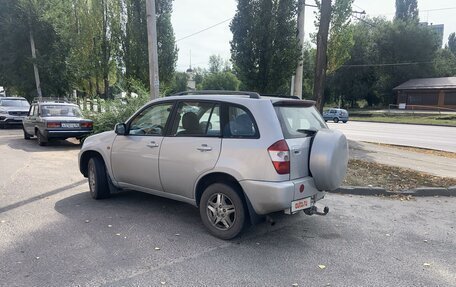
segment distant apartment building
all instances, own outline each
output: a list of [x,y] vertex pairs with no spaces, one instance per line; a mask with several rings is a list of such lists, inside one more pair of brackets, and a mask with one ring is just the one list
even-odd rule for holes
[[426,26],[430,28],[435,31],[438,36],[439,36],[440,46],[444,45],[443,44],[444,28],[444,24],[436,24],[425,22],[421,22],[420,24],[424,26]]

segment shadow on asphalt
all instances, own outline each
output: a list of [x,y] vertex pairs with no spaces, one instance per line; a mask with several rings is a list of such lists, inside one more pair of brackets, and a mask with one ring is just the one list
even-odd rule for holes
[[72,150],[76,150],[80,149],[80,145],[78,141],[74,139],[62,140],[48,142],[46,146],[39,146],[35,138],[29,139],[31,140],[26,140],[22,138],[10,138],[6,140],[6,144],[12,149],[21,150],[28,152],[38,152],[59,151]]
[[[189,204],[145,193],[133,191],[122,191],[111,196],[110,198],[101,200],[95,200],[91,198],[88,192],[80,193],[58,201],[55,205],[55,210],[70,219],[75,221],[82,222],[86,220],[96,220],[102,218],[116,219],[123,222],[127,221],[126,225],[140,227],[141,230],[147,230],[160,233],[172,226],[178,230],[191,230],[191,233],[198,233],[209,234],[200,219],[199,209]],[[301,230],[306,231],[315,228],[305,219],[311,219],[318,220],[316,216],[309,217],[300,213],[293,215],[285,215],[282,211],[268,215],[274,221],[274,225],[265,221],[266,217],[254,226],[247,224],[243,233],[238,237],[229,242],[238,243],[250,240],[257,237],[262,237],[272,232],[283,230],[299,228]],[[313,236],[308,234],[306,238],[313,238]]]
[[0,214],[25,205],[42,199],[59,193],[68,190],[85,183],[87,182],[86,180],[82,180],[77,182],[76,182],[66,186],[59,188],[53,190],[30,198],[10,205],[3,207],[0,208]]

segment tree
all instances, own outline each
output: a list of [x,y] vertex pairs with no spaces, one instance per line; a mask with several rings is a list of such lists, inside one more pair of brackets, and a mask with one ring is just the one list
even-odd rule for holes
[[447,47],[444,49],[440,49],[437,53],[434,63],[434,68],[435,72],[434,76],[439,77],[452,77],[456,76],[456,54],[455,54]]
[[225,72],[221,72],[211,73],[207,75],[204,79],[202,83],[202,89],[207,90],[238,90],[239,88],[240,82],[237,78],[232,72],[227,71]]
[[419,21],[419,14],[418,9],[417,0],[396,0],[395,4],[396,8],[395,19],[397,20],[408,21],[412,21],[418,23]]
[[316,101],[316,106],[322,113],[324,104],[324,95],[326,75],[327,63],[327,45],[329,28],[331,17],[331,0],[322,0],[321,7],[321,14],[319,24],[319,29],[317,35],[317,45],[316,64],[314,84],[314,97]]
[[231,43],[231,59],[235,73],[241,81],[243,88],[268,93],[288,93],[290,79],[298,62],[301,53],[296,36],[296,15],[297,7],[295,1],[289,0],[265,0],[260,2],[251,0],[238,0],[237,11],[230,25],[233,36]]
[[450,34],[448,40],[448,47],[451,52],[456,56],[456,33],[454,32]]
[[33,71],[33,65],[30,47],[30,31],[34,36],[37,57],[35,63],[39,69],[43,94],[47,96],[58,95],[65,95],[68,90],[69,85],[68,78],[68,73],[65,61],[68,51],[68,47],[62,40],[56,32],[51,24],[41,17],[45,12],[43,3],[48,3],[41,0],[39,4],[35,1],[14,1],[0,0],[0,40],[0,81],[11,93],[25,96],[30,99],[36,96],[36,89]]
[[[127,16],[125,22],[125,33],[123,40],[125,71],[126,78],[134,78],[139,79],[144,85],[149,85],[147,38],[147,30],[145,8],[145,0],[122,0],[126,2],[124,12]],[[171,22],[172,4],[172,0],[156,0],[157,26],[158,55],[159,67],[159,76],[162,87],[166,88],[166,86],[171,85],[173,80],[178,51],[175,44],[175,37]]]

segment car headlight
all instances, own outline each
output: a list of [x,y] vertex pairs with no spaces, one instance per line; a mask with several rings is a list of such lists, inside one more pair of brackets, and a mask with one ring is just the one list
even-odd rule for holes
[[0,110],[0,114],[7,114],[9,113],[5,110]]

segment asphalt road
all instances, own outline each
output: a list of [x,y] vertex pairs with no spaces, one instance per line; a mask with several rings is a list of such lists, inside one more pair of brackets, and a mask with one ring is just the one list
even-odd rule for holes
[[398,145],[418,147],[452,152],[456,152],[456,127],[431,126],[421,125],[396,124],[350,121],[345,124],[340,122],[336,124],[328,121],[329,128],[337,129],[343,132],[350,139],[356,141],[363,141]]
[[420,198],[410,201],[401,201],[396,199],[329,194],[323,202],[332,209],[326,217],[306,216],[301,213],[293,216],[273,215],[277,222],[274,226],[262,223],[248,230],[242,237],[232,241],[222,241],[208,234],[200,221],[198,211],[190,205],[135,192],[122,192],[107,200],[95,201],[90,198],[86,181],[78,172],[76,156],[80,147],[67,141],[40,148],[34,140],[26,141],[22,139],[20,130],[0,130],[0,286],[257,286],[291,286],[296,283],[300,286],[456,286],[456,198]]

